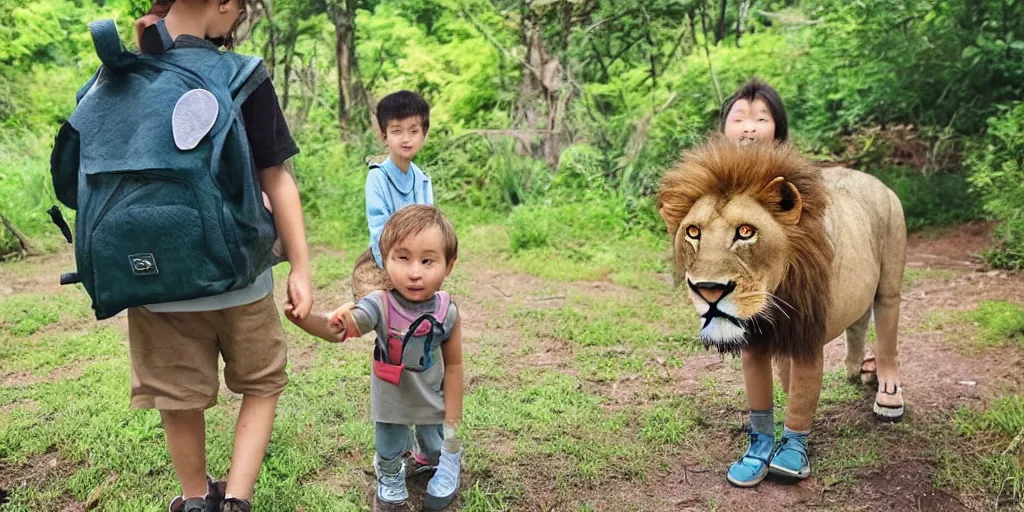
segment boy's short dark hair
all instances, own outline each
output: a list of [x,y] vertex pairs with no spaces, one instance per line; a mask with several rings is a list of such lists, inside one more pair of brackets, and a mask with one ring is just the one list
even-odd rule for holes
[[450,265],[458,256],[458,240],[453,226],[440,210],[434,206],[414,204],[400,209],[389,218],[382,231],[379,241],[381,252],[386,267],[387,258],[392,248],[408,237],[435,225],[440,229],[443,239],[443,246],[445,261],[445,265]]
[[420,117],[424,132],[429,129],[430,106],[423,97],[412,91],[403,90],[385,96],[376,106],[376,115],[379,127],[382,133],[386,131],[388,122],[413,117]]
[[720,129],[724,130],[727,117],[735,102],[742,99],[752,102],[759,98],[765,102],[772,116],[775,126],[775,140],[781,142],[788,140],[788,120],[782,99],[774,88],[758,79],[754,78],[748,81],[723,103],[720,112]]

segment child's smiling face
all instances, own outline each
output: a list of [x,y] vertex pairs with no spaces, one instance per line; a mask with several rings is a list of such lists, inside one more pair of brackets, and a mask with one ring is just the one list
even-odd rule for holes
[[430,299],[442,286],[445,279],[450,273],[455,261],[446,261],[443,235],[440,228],[434,225],[412,234],[397,243],[389,252],[384,266],[396,290],[406,299],[416,302],[422,302]]
[[425,143],[427,131],[423,126],[422,120],[418,115],[396,120],[389,120],[383,132],[384,140],[392,157],[407,162],[412,160]]

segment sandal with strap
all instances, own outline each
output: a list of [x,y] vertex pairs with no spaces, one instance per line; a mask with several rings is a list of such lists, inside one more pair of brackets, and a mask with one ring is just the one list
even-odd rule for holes
[[803,480],[810,476],[811,470],[807,453],[807,435],[791,432],[786,432],[769,465],[769,472],[776,476],[793,479]]
[[768,473],[769,460],[774,446],[774,434],[750,432],[750,444],[748,450],[739,460],[732,464],[727,474],[727,481],[736,487],[747,488],[756,486],[762,482]]

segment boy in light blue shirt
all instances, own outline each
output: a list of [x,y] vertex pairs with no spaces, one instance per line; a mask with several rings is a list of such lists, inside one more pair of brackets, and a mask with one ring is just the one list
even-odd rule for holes
[[408,91],[400,91],[386,96],[378,103],[376,115],[382,140],[387,145],[389,156],[383,163],[371,164],[365,187],[366,209],[370,237],[369,248],[356,261],[352,279],[353,298],[358,301],[372,291],[381,289],[390,290],[392,286],[384,269],[379,244],[380,234],[389,217],[403,207],[414,204],[433,205],[434,201],[430,178],[411,161],[424,145],[429,127],[429,104],[418,94]]

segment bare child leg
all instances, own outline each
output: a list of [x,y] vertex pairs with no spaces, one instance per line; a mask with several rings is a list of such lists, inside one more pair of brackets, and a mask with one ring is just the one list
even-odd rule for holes
[[251,501],[258,475],[271,434],[280,394],[269,397],[262,397],[251,395],[244,395],[237,423],[230,470],[227,482],[227,495]]
[[182,494],[184,498],[204,497],[207,492],[205,446],[205,427],[204,410],[169,411],[160,411],[162,418],[168,446],[175,472],[182,487]]
[[745,387],[750,413],[750,442],[747,452],[731,466],[726,479],[732,484],[739,487],[752,487],[758,485],[767,475],[769,461],[774,445],[773,385],[771,369],[771,356],[747,350],[741,350]]

